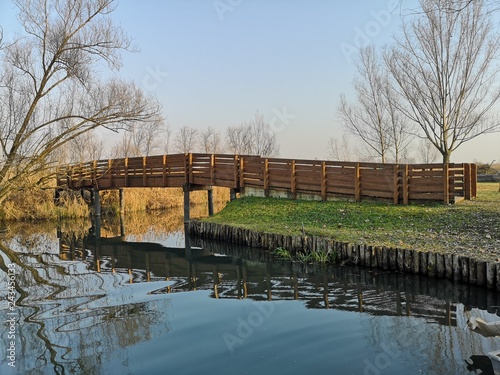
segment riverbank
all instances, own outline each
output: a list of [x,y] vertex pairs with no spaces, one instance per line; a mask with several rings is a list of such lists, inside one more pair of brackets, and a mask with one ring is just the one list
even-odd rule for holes
[[433,275],[449,273],[448,277],[456,278],[456,273],[463,273],[461,280],[474,283],[477,278],[477,263],[483,275],[478,283],[486,282],[487,268],[490,275],[489,284],[496,284],[496,274],[491,274],[498,264],[500,276],[500,196],[497,183],[480,183],[478,187],[478,198],[472,201],[465,201],[455,205],[427,204],[396,206],[379,202],[362,202],[334,201],[324,202],[248,197],[233,201],[217,215],[192,224],[192,233],[205,237],[212,237],[263,248],[285,250],[292,254],[296,252],[324,250],[337,260],[348,261],[363,265],[378,263],[383,269],[386,261],[386,268]]

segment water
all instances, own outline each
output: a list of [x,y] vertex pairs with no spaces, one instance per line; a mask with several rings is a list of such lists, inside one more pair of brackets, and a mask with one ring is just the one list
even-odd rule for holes
[[[486,338],[465,328],[467,317],[478,316],[488,321],[499,320],[495,306],[500,305],[499,295],[482,289],[452,282],[350,267],[326,267],[274,260],[267,253],[222,243],[204,242],[190,238],[191,250],[183,250],[184,238],[179,228],[183,217],[150,216],[146,217],[128,217],[124,223],[104,222],[100,231],[103,238],[95,240],[89,221],[60,227],[35,225],[13,228],[0,239],[0,319],[4,322],[0,337],[0,374],[363,374],[451,374],[492,373],[491,362],[485,354],[500,349],[499,338]],[[466,361],[477,363],[475,371]]]

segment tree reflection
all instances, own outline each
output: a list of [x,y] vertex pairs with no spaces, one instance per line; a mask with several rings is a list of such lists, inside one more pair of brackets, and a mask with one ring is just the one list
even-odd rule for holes
[[[58,248],[47,248],[45,253],[36,255],[31,253],[33,248],[21,249],[18,245],[26,241],[17,239],[13,244],[17,249],[13,250],[4,243],[0,244],[0,269],[6,273],[8,263],[16,264],[16,290],[19,295],[17,300],[18,326],[17,352],[18,356],[16,367],[26,374],[53,373],[57,374],[74,373],[97,373],[102,362],[112,353],[126,348],[137,343],[168,332],[169,328],[168,318],[169,300],[161,295],[150,296],[143,292],[135,293],[131,291],[123,293],[126,276],[119,274],[101,274],[93,272],[80,262],[62,262],[57,253]],[[0,313],[6,315],[7,309],[2,309]],[[8,342],[6,338],[2,343]]]

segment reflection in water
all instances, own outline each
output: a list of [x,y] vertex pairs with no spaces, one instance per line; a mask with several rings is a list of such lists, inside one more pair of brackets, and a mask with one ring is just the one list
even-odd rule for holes
[[[382,355],[395,360],[386,368],[396,369],[396,358],[403,367],[414,360],[426,373],[444,374],[473,372],[492,373],[491,361],[485,356],[487,352],[500,349],[498,339],[487,339],[463,330],[466,321],[471,315],[484,317],[488,322],[496,318],[486,310],[500,305],[500,297],[481,288],[411,275],[399,275],[370,269],[343,267],[326,267],[271,259],[269,253],[223,243],[190,239],[191,249],[178,248],[183,237],[178,233],[168,236],[150,226],[140,234],[127,234],[123,222],[104,222],[100,231],[105,237],[95,237],[95,226],[88,231],[60,228],[56,237],[45,233],[11,237],[0,249],[0,267],[4,284],[9,264],[16,263],[17,313],[17,329],[16,368],[27,374],[96,374],[109,372],[110,364],[116,363],[115,373],[128,373],[131,348],[159,339],[166,345],[163,337],[172,337],[173,296],[204,291],[214,301],[253,301],[257,303],[290,303],[297,301],[311,311],[331,311],[332,316],[343,313],[355,314],[360,337],[337,338],[337,340],[361,340],[369,354],[352,353],[353,359],[347,373],[393,373],[380,366]],[[7,352],[7,330],[1,337],[0,350]],[[0,309],[1,319],[6,322],[9,310],[3,302]],[[244,345],[242,338],[237,337],[231,351]],[[230,307],[219,302],[221,315]],[[3,374],[8,362],[4,359],[0,366]],[[200,310],[204,308],[206,302],[199,301]],[[216,341],[224,344],[220,333]],[[190,313],[180,310],[181,315]]]

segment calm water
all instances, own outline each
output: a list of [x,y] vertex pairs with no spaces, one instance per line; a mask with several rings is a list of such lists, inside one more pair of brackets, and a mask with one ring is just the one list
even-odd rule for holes
[[[0,337],[0,374],[376,374],[456,374],[491,373],[491,364],[485,353],[500,350],[500,338],[488,338],[464,329],[468,316],[479,316],[488,321],[500,319],[494,306],[500,305],[500,296],[474,287],[454,284],[447,281],[397,275],[358,268],[340,267],[325,268],[270,259],[264,252],[221,243],[190,241],[191,250],[184,250],[184,236],[178,229],[182,218],[167,216],[127,217],[125,222],[102,223],[100,240],[96,238],[89,222],[65,224],[60,227],[26,226],[14,227],[0,238],[0,315],[3,325]],[[476,363],[476,370],[465,361]]]

